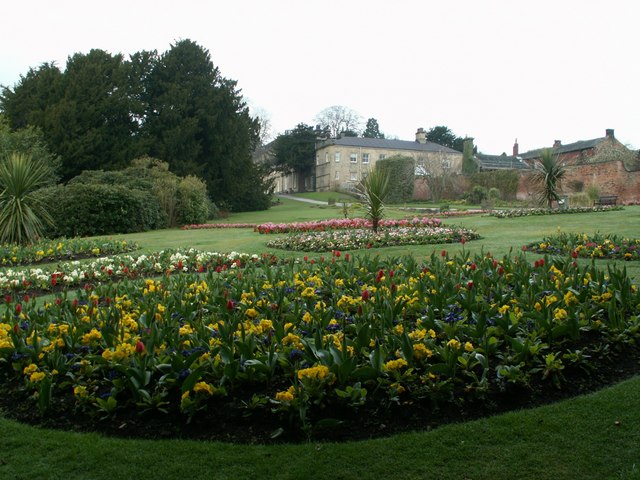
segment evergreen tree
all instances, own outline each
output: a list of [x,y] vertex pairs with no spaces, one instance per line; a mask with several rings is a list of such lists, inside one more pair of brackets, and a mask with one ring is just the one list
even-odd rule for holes
[[298,191],[302,193],[305,189],[305,178],[313,173],[315,161],[315,144],[318,133],[314,128],[301,122],[293,129],[277,137],[274,143],[274,152],[275,162],[273,166],[275,170],[287,174],[292,173],[297,176]]
[[385,138],[384,134],[380,132],[378,122],[375,118],[368,118],[366,125],[365,130],[362,135],[363,137],[368,138],[378,138],[383,139]]

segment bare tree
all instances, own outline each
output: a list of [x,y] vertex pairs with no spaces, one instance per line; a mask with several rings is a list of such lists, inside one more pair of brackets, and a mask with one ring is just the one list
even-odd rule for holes
[[447,160],[441,153],[436,157],[423,159],[423,163],[418,165],[416,169],[416,177],[420,178],[427,186],[431,195],[431,200],[437,202],[441,200],[446,192],[451,190],[453,186],[453,180],[454,172],[449,160]]
[[362,117],[356,112],[350,108],[338,105],[334,105],[326,108],[316,115],[314,119],[322,128],[327,130],[332,138],[336,138],[342,133],[347,133],[351,134],[356,133],[362,130]]

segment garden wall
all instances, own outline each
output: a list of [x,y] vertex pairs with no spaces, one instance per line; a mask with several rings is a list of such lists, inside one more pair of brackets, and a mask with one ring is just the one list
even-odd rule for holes
[[[601,194],[618,195],[618,204],[640,204],[640,171],[627,171],[622,161],[615,160],[601,163],[566,166],[567,173],[563,183],[566,193],[566,186],[572,181],[580,181],[584,183],[585,188],[592,184],[599,186]],[[518,186],[517,199],[534,201],[536,197],[535,187],[531,181],[531,172],[522,172]]]

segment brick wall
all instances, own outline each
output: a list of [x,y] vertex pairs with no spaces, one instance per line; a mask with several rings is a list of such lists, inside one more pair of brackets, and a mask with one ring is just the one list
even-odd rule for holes
[[[567,187],[572,180],[583,181],[585,189],[590,185],[594,184],[599,187],[601,194],[618,195],[618,204],[640,204],[640,171],[626,171],[623,161],[616,160],[600,163],[566,166],[567,174],[563,181],[564,193],[570,193]],[[520,178],[517,196],[518,200],[535,200],[536,196],[535,189],[531,181],[531,172],[524,172]]]

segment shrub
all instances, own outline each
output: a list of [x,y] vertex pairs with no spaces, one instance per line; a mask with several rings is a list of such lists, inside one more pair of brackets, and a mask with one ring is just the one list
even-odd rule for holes
[[486,171],[473,174],[469,177],[472,185],[476,185],[483,186],[487,191],[494,187],[500,190],[504,199],[507,200],[512,200],[516,198],[519,178],[519,174],[514,170],[498,170],[496,171]]
[[580,207],[590,207],[593,203],[586,192],[580,192],[569,195],[569,205],[573,207],[579,206]]
[[591,184],[587,187],[586,192],[587,196],[588,196],[592,203],[598,200],[600,196],[601,191],[599,187],[595,184]]
[[46,233],[51,236],[63,236],[68,237],[101,235],[138,232],[159,228],[164,220],[157,198],[151,192],[132,189],[120,185],[88,184],[72,183],[65,186],[50,187],[41,191],[41,198],[50,205],[53,225]]
[[498,188],[494,187],[491,187],[493,188],[490,188],[487,195],[489,200],[493,201],[500,200],[502,195],[501,196],[501,192]]
[[472,190],[467,196],[467,200],[469,204],[482,204],[483,200],[487,199],[488,193],[486,188],[479,185],[475,185]]
[[177,186],[176,217],[179,224],[189,224],[202,223],[208,220],[210,211],[209,202],[207,195],[206,184],[201,180],[195,176],[189,175],[181,180]]

